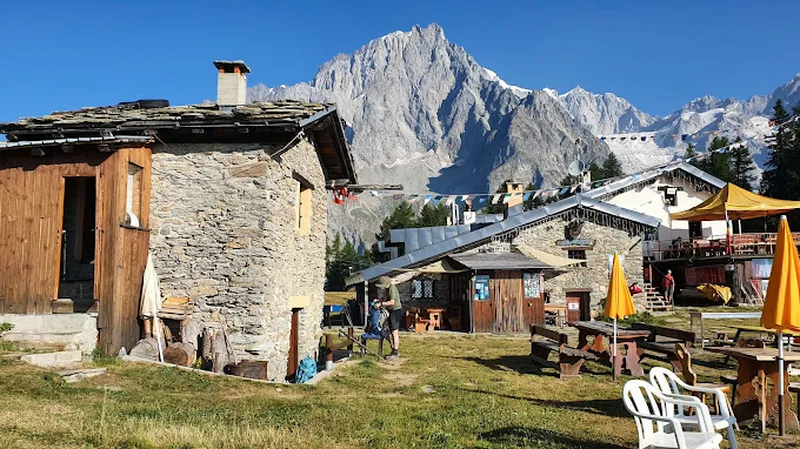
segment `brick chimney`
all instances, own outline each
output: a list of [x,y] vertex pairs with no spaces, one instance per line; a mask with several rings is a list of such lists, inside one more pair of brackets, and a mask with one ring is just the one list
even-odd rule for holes
[[519,182],[509,181],[505,183],[507,193],[513,194],[504,204],[504,218],[508,218],[510,216],[515,215],[524,211],[523,203],[524,189],[524,184]]
[[243,61],[219,61],[214,61],[215,66],[218,70],[217,104],[223,106],[231,106],[242,105],[246,103],[246,95],[247,85],[246,74],[251,72],[249,68]]

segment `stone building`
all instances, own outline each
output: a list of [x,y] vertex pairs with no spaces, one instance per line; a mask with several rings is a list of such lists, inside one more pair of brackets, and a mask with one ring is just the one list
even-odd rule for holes
[[[69,303],[68,311],[96,321],[100,348],[111,354],[133,346],[141,334],[138,313],[142,274],[148,254],[152,254],[163,296],[189,297],[194,303],[193,320],[201,325],[223,328],[236,359],[268,360],[270,379],[291,377],[299,359],[307,355],[315,357],[319,343],[325,271],[324,260],[329,188],[357,182],[342,123],[334,105],[291,101],[244,104],[247,67],[243,62],[218,61],[218,103],[173,107],[158,99],[64,112],[0,125],[9,142],[0,146],[0,182],[32,187],[29,195],[0,187],[0,245],[11,258],[0,267],[0,322],[5,314],[46,316],[55,327],[63,308],[53,308],[54,299]],[[19,238],[33,221],[53,240]],[[13,280],[37,279],[44,287]],[[40,259],[31,262],[26,257],[36,249]]]
[[[659,248],[671,245],[674,239],[709,238],[724,229],[724,223],[710,222],[691,226],[684,222],[671,222],[669,213],[694,207],[724,186],[724,182],[684,162],[678,161],[593,187],[589,184],[577,195],[528,211],[522,211],[520,183],[509,183],[505,213],[497,217],[486,216],[489,220],[444,227],[401,230],[392,231],[390,240],[379,245],[394,257],[387,262],[364,270],[348,279],[348,284],[357,286],[361,298],[379,293],[373,284],[375,278],[386,275],[394,276],[401,282],[399,288],[404,301],[418,307],[452,307],[462,310],[461,331],[498,330],[497,326],[476,325],[486,304],[475,298],[481,276],[488,276],[490,311],[495,321],[502,318],[498,313],[500,302],[521,301],[524,307],[538,308],[537,301],[568,305],[569,320],[590,319],[598,315],[605,299],[610,265],[609,256],[616,252],[625,257],[623,264],[629,283],[652,280],[651,264]],[[503,254],[518,260],[523,255],[550,266],[543,270],[541,291],[543,297],[532,300],[518,290],[502,291],[496,287],[494,278],[504,276],[531,277],[525,271],[506,266],[504,272],[471,270],[457,264],[457,254]],[[430,283],[431,297],[414,295]],[[531,324],[543,319],[543,314],[534,313],[527,317]]]

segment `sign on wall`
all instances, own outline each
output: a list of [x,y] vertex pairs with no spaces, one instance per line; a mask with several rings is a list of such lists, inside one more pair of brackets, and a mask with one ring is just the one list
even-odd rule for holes
[[491,300],[490,291],[490,277],[487,275],[479,275],[475,277],[475,300]]
[[539,273],[523,273],[524,285],[525,298],[536,298],[540,297],[541,293],[541,281]]

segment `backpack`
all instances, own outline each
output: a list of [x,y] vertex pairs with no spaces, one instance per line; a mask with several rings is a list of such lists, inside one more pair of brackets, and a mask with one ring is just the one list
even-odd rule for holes
[[306,357],[300,362],[295,378],[295,383],[300,384],[305,383],[312,379],[317,373],[317,365],[315,361],[310,357]]

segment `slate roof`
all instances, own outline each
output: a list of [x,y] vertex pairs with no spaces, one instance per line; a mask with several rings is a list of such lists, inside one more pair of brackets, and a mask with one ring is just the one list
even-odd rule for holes
[[294,128],[316,114],[335,109],[335,105],[324,103],[314,103],[287,100],[273,102],[255,103],[233,107],[221,107],[215,104],[204,104],[168,107],[144,108],[137,106],[137,102],[125,103],[115,106],[85,108],[78,110],[57,112],[41,117],[23,118],[16,122],[0,123],[0,132],[12,136],[19,134],[63,134],[93,130],[128,131],[171,128],[223,126],[260,126]]
[[553,267],[538,260],[518,253],[473,253],[469,254],[456,254],[449,257],[458,263],[468,268],[475,270],[490,270],[537,269],[541,270]]

